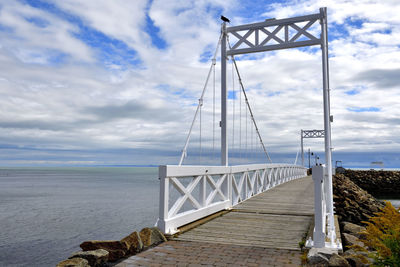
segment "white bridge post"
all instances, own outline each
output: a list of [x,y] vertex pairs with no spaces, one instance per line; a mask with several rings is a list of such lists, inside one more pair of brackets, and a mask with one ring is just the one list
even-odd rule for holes
[[323,80],[323,93],[324,115],[325,148],[325,157],[327,172],[326,171],[327,179],[327,183],[326,188],[327,190],[326,201],[328,217],[328,228],[329,234],[331,239],[336,240],[334,220],[333,199],[332,177],[332,173],[331,136],[331,127],[330,104],[329,74],[328,53],[328,48],[327,25],[327,11],[326,7],[324,8],[320,8],[321,20],[321,40],[322,58]]
[[326,220],[324,194],[324,167],[320,165],[313,166],[312,171],[312,178],[314,182],[314,217],[315,223],[313,236],[314,238],[313,242],[313,246],[317,248],[321,248],[325,247],[325,224]]
[[226,72],[226,43],[227,37],[226,26],[226,22],[223,21],[221,31],[222,31],[221,42],[221,120],[220,124],[221,130],[221,166],[228,166],[228,153],[227,130],[227,103]]
[[159,217],[156,224],[160,229],[167,229],[167,224],[166,226],[168,220],[169,202],[169,180],[167,176],[167,167],[165,166],[159,166],[160,191],[159,194]]
[[304,156],[303,141],[303,131],[301,128],[301,156],[302,162],[301,166],[305,167],[304,166]]

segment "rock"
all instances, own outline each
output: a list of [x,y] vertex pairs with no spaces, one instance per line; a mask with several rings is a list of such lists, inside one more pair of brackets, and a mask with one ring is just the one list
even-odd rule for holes
[[364,247],[364,243],[358,240],[359,239],[355,236],[347,233],[343,233],[342,236],[343,236],[343,240],[345,244],[345,246],[349,247],[350,246],[357,245],[361,247]]
[[90,266],[87,260],[82,258],[74,258],[72,259],[68,259],[63,261],[59,263],[58,263],[56,267],[90,267]]
[[367,258],[368,256],[368,252],[364,251],[357,251],[353,249],[351,249],[347,250],[345,253],[344,251],[344,256],[352,255],[355,256],[353,255],[358,255],[363,256]]
[[348,222],[344,222],[342,223],[343,227],[343,231],[344,233],[348,233],[357,237],[360,238],[362,234],[360,232],[364,231],[366,228],[362,226],[358,225]]
[[128,253],[129,255],[133,255],[143,250],[143,243],[138,232],[135,231],[121,240],[121,242],[125,243],[127,247]]
[[337,254],[333,254],[331,258],[329,260],[328,266],[331,267],[351,267],[351,266],[344,257],[341,256]]
[[311,265],[317,265],[322,264],[326,265],[329,261],[329,257],[330,257],[329,253],[326,253],[322,251],[325,249],[311,248],[308,253],[307,255],[308,263]]
[[102,241],[95,240],[91,241],[87,241],[83,242],[80,246],[81,247],[83,251],[87,251],[99,249],[103,249],[108,251],[109,252],[109,256],[108,260],[112,262],[116,261],[124,257],[128,250],[125,242],[117,241]]
[[343,257],[347,260],[347,262],[353,267],[364,267],[365,265],[360,258],[359,258],[355,255],[347,255]]
[[167,240],[161,231],[156,227],[151,227],[153,228],[143,228],[140,232],[139,234],[142,241],[145,248],[155,245],[160,244],[158,243],[166,242]]
[[107,250],[101,249],[96,249],[98,250],[84,251],[77,252],[70,256],[69,259],[77,258],[81,258],[87,260],[90,266],[102,266],[108,261],[109,253]]

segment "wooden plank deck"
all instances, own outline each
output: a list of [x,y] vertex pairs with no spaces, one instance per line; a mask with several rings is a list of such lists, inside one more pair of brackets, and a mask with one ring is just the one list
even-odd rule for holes
[[225,244],[250,246],[266,248],[273,248],[295,250],[300,250],[298,243],[299,243],[307,232],[312,221],[314,212],[313,207],[314,195],[313,184],[311,176],[308,176],[280,185],[243,202],[234,207],[231,212],[216,218],[208,222],[190,230],[178,236],[175,240]]

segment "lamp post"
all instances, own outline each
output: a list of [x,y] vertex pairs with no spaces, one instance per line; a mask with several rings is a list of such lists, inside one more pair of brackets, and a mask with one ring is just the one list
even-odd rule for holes
[[311,156],[314,156],[315,158],[315,165],[318,165],[318,160],[320,159],[317,155],[316,153],[312,152],[311,151]]

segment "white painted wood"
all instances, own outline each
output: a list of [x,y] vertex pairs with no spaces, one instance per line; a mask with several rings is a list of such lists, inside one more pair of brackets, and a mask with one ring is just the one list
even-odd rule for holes
[[[286,164],[254,164],[252,165],[226,166],[182,166],[170,165],[160,166],[159,170],[160,180],[160,210],[159,219],[156,225],[165,233],[172,234],[177,232],[178,227],[194,221],[214,213],[218,211],[231,208],[235,205],[282,183],[298,178],[306,176],[306,169],[301,166]],[[180,195],[169,209],[170,195],[170,190],[171,185]],[[186,211],[182,210],[186,202],[191,205],[193,209]],[[184,186],[180,180],[181,178],[191,179],[187,186]],[[198,186],[197,200],[193,194]],[[240,178],[238,183],[234,178],[234,175]],[[207,188],[210,188],[210,192],[207,192]]]
[[323,190],[324,184],[324,175],[325,175],[323,166],[314,166],[312,169],[312,176],[314,183],[314,197],[315,195],[314,202],[315,221],[314,232],[313,236],[314,238],[314,247],[321,248],[325,246],[325,217],[324,188]]

